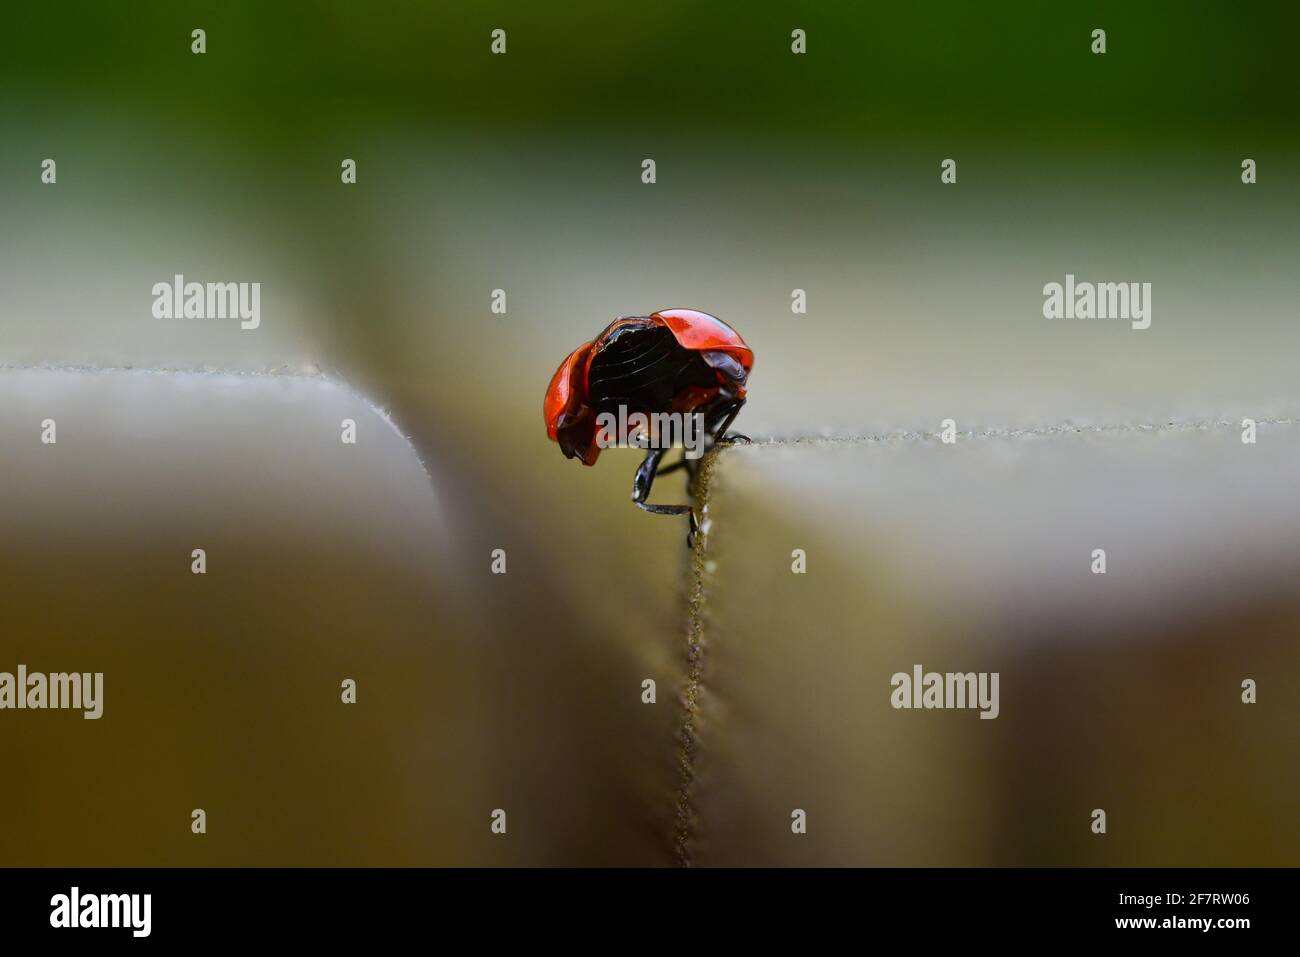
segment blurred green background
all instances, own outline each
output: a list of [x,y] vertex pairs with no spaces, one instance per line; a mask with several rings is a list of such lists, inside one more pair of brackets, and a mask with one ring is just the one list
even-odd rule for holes
[[[446,544],[456,560],[395,548],[382,634],[424,638],[420,652],[388,649],[371,635],[370,661],[390,676],[393,696],[412,673],[462,676],[474,690],[471,714],[431,700],[419,722],[399,702],[342,749],[343,767],[363,768],[369,791],[283,771],[278,787],[286,807],[310,801],[340,837],[251,813],[237,834],[196,847],[186,829],[141,847],[157,812],[134,807],[135,779],[113,779],[116,813],[138,816],[121,840],[69,825],[71,800],[34,783],[0,863],[663,863],[676,780],[673,734],[682,671],[684,553],[678,524],[657,521],[626,506],[634,456],[612,453],[593,471],[564,460],[545,437],[539,412],[549,374],[570,350],[615,316],[690,306],[736,325],[757,353],[750,401],[737,427],[755,436],[1295,415],[1300,275],[1300,74],[1292,51],[1295,4],[38,4],[6,11],[0,32],[0,364],[243,370],[320,368],[352,384],[395,416],[455,515]],[[63,550],[83,549],[72,514],[53,492],[43,498],[29,422],[45,400],[14,384],[5,431],[5,468],[28,497],[10,497],[0,664],[86,648],[102,617],[76,601]],[[111,503],[173,501],[227,479],[217,471],[178,487],[179,465],[130,458],[104,462],[116,474],[139,474],[136,487],[106,501],[98,586],[121,596],[122,609],[185,608],[188,579],[168,584],[160,565],[116,561],[126,535],[145,556],[176,529]],[[273,574],[244,582],[245,628],[292,670],[314,647],[350,648],[363,628],[355,540],[342,532],[311,550],[312,634],[287,637]],[[1042,318],[1042,285],[1072,273],[1155,285],[1153,328],[1134,333],[1123,323],[1052,323]],[[153,320],[150,286],[179,272],[191,279],[262,281],[262,328]],[[249,770],[179,746],[141,792],[204,780],[205,793],[251,802],[259,782]],[[6,750],[31,772],[95,746],[79,734],[44,749],[27,725],[1,721]],[[114,631],[120,669],[157,667],[150,614]],[[336,501],[302,459],[277,495],[327,516]],[[486,811],[513,796],[536,825],[503,844],[486,835]],[[918,858],[934,864],[1042,860],[1030,851],[959,854],[941,833]],[[305,428],[300,400],[230,411],[286,434]],[[242,686],[198,645],[176,647],[176,673]],[[229,724],[220,708],[199,715],[161,703],[139,720],[196,723],[214,736]],[[731,716],[758,712],[778,691],[760,682],[732,690]],[[271,532],[230,525],[231,549],[265,562]],[[870,538],[871,518],[808,534],[837,547]],[[816,859],[871,864],[870,841],[846,841]],[[286,740],[315,741],[313,711],[286,711]],[[920,574],[891,587],[899,603],[921,602],[932,585]],[[280,745],[249,734],[255,768],[276,768]],[[77,409],[143,401],[129,391],[68,400]],[[662,698],[649,714],[636,699],[644,676],[659,679]],[[484,582],[491,548],[510,550],[511,571]],[[363,492],[386,528],[388,500],[380,486]],[[1129,846],[1112,863],[1170,862]],[[508,54],[489,54],[490,30],[508,31]],[[940,161],[958,160],[958,184],[939,184]],[[791,289],[807,289],[810,311],[790,314]],[[1240,161],[1259,162],[1259,183],[1240,183]],[[808,54],[790,53],[790,30],[807,31]],[[1090,53],[1090,31],[1106,29],[1108,53]],[[128,755],[139,739],[124,731],[109,754]],[[56,186],[41,184],[40,161],[58,162]],[[343,158],[356,159],[359,182],[338,180]],[[641,160],[657,160],[657,183],[640,182]],[[506,316],[489,309],[492,289],[509,295]],[[190,30],[208,35],[205,55],[190,53]],[[827,629],[852,617],[832,600]],[[432,780],[448,801],[426,809]],[[862,577],[847,557],[835,576]],[[394,446],[394,474],[412,466]]]

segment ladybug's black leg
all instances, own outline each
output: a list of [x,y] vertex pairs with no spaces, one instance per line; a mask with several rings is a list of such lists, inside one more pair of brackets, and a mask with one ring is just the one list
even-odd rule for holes
[[[699,526],[693,507],[689,505],[672,505],[652,504],[645,501],[649,496],[654,480],[658,473],[658,466],[668,449],[651,449],[637,470],[634,480],[632,499],[639,508],[651,513],[673,515],[688,514],[690,519],[690,527],[687,538],[688,548],[693,544],[695,532]],[[682,463],[669,467],[674,468]]]
[[690,505],[667,505],[651,504],[646,502],[658,472],[659,464],[668,449],[651,449],[637,470],[634,480],[632,498],[636,505],[646,511],[658,514],[684,514],[694,511]]
[[751,442],[750,437],[737,433],[727,436],[727,430],[734,420],[745,403],[745,399],[739,399],[724,408],[720,414],[721,422],[715,427],[710,429],[710,435],[717,441],[727,443],[741,442],[747,444]]

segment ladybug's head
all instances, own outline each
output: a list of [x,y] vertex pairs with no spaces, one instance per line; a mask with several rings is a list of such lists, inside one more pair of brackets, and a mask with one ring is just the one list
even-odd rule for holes
[[596,440],[596,426],[595,413],[587,401],[585,378],[587,362],[594,344],[587,343],[569,355],[556,371],[547,390],[544,405],[544,414],[549,438],[559,444],[566,457],[579,459],[585,465],[594,465],[600,452]]
[[578,458],[585,465],[594,465],[601,450],[595,440],[596,427],[594,414],[589,406],[583,405],[576,415],[562,414],[557,424],[555,439],[567,458]]

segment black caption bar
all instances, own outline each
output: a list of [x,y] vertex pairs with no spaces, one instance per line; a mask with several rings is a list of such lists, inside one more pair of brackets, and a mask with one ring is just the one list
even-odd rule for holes
[[1185,941],[1197,938],[1226,943],[1284,931],[1294,919],[1296,869],[972,869],[966,870],[894,869],[674,871],[670,870],[254,869],[0,869],[0,918],[6,940],[62,937],[90,947],[113,940],[133,944],[268,940],[372,942],[444,935],[457,925],[496,940],[522,935],[536,945],[552,937],[600,927],[641,939],[669,940],[687,930],[742,937],[780,932],[847,930],[857,939],[1020,941],[1055,935]]

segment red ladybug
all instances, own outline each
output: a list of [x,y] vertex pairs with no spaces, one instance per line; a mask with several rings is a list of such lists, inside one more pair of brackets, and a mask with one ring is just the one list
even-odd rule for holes
[[[745,402],[747,380],[754,354],[735,330],[715,317],[699,311],[678,309],[657,312],[647,317],[616,318],[598,337],[574,350],[557,369],[547,390],[543,409],[549,438],[557,442],[566,456],[593,466],[599,454],[597,417],[606,412],[618,418],[622,405],[626,415],[668,412],[701,414],[707,442],[745,438],[724,435]],[[635,504],[646,511],[662,514],[693,513],[691,505],[650,505],[646,500],[667,448],[651,448],[637,471],[631,496]],[[661,472],[666,473],[685,466],[693,475],[693,462],[684,458]]]

